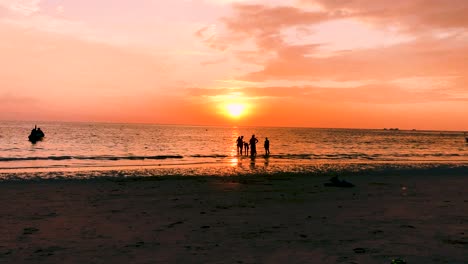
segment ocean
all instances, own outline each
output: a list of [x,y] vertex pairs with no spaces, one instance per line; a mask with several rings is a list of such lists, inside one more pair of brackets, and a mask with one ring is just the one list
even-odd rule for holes
[[[249,172],[264,172],[269,173],[307,170],[311,168],[347,168],[385,166],[425,166],[432,164],[468,165],[468,147],[462,132],[370,129],[347,129],[260,127],[227,127],[167,125],[136,124],[83,123],[45,122],[37,124],[47,134],[43,140],[34,144],[28,141],[28,135],[35,124],[30,122],[4,122],[0,123],[0,179],[15,177],[78,177],[91,174],[97,177],[124,171],[145,171],[149,174],[226,174]],[[242,135],[247,142],[253,134],[259,139],[256,158],[236,153],[236,138]],[[265,157],[263,145],[266,136],[270,142],[270,155]]]

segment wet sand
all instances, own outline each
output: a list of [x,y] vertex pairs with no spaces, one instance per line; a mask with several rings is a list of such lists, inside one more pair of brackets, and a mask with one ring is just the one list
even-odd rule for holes
[[287,175],[220,177],[160,177],[105,180],[0,181],[0,263],[391,263],[392,259],[400,258],[410,263],[468,263],[468,176],[463,173],[453,173],[449,170],[436,175],[410,172],[379,175],[363,174],[343,177],[355,184],[354,188],[325,187],[323,183],[328,182],[329,176]]

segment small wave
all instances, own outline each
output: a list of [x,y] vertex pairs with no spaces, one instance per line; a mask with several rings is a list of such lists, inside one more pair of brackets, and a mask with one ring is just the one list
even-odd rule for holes
[[108,161],[115,160],[143,160],[147,159],[150,160],[173,159],[181,159],[184,157],[180,155],[159,155],[155,156],[59,156],[37,157],[16,157],[6,158],[0,157],[0,162],[23,161],[46,160],[69,160],[73,159],[80,160],[110,160]]
[[272,158],[285,159],[316,159],[337,160],[362,159],[373,160],[374,160],[380,157],[382,155],[376,154],[369,155],[361,153],[351,154],[347,154],[343,153],[345,154],[288,154],[272,155],[268,156]]
[[316,155],[310,154],[280,154],[278,155],[269,155],[270,158],[287,159],[311,159],[313,155],[314,156]]
[[20,157],[4,158],[0,157],[0,161],[8,162],[9,161],[16,161],[41,160],[68,160],[74,158],[70,156],[50,156],[48,157]]
[[82,156],[74,157],[75,159],[84,160],[147,160],[151,160],[172,159],[180,159],[184,157],[180,155],[158,155],[156,156],[100,156],[90,157]]
[[468,155],[464,154],[452,153],[394,153],[389,155],[389,156],[400,157],[459,157],[468,156]]
[[228,155],[218,154],[207,155],[195,154],[196,155],[192,155],[189,157],[196,158],[224,158],[229,157]]

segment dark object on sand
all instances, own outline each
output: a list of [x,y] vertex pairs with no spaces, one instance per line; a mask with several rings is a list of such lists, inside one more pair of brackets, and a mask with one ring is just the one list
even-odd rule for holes
[[324,186],[331,187],[354,187],[354,184],[351,183],[344,180],[339,180],[337,176],[333,176],[335,177],[330,178],[330,183],[324,183]]
[[353,249],[354,252],[358,254],[361,254],[366,253],[366,249],[364,248],[357,248]]
[[33,128],[28,138],[30,142],[34,143],[43,139],[45,136],[44,132],[39,128],[38,129],[36,125],[34,129]]

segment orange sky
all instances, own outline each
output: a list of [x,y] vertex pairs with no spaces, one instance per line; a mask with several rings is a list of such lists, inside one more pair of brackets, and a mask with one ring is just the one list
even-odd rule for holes
[[[0,0],[0,120],[131,122],[171,124],[289,126],[372,128],[394,127],[414,129],[468,130],[468,77],[468,0],[349,0],[345,1],[313,0],[242,1],[228,0],[151,0],[129,1],[101,0]],[[227,109],[229,104],[240,112],[237,116],[230,116]]]

